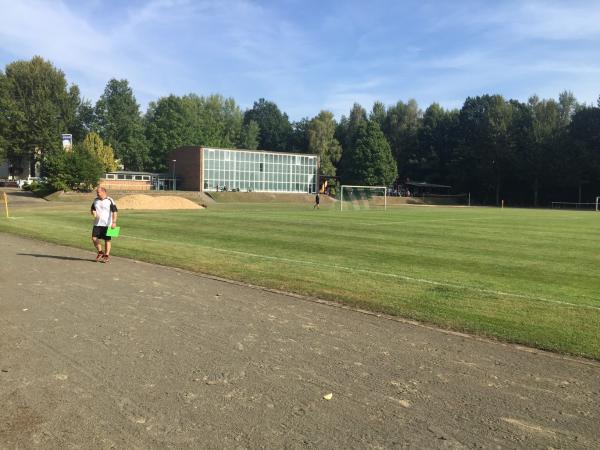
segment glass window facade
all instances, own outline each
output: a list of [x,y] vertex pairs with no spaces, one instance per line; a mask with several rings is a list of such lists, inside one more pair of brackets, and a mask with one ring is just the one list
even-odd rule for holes
[[229,190],[235,190],[255,192],[285,192],[312,193],[316,191],[317,155],[275,153],[252,151],[203,148],[203,155],[204,166],[203,175],[204,191]]

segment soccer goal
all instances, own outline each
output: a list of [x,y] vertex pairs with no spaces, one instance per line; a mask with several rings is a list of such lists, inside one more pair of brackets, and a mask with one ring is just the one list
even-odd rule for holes
[[340,210],[349,209],[365,209],[380,208],[387,209],[387,188],[384,186],[362,186],[342,185],[340,189]]
[[596,197],[595,202],[552,202],[552,209],[560,209],[590,211],[600,211],[600,207],[599,203],[600,201],[600,197]]

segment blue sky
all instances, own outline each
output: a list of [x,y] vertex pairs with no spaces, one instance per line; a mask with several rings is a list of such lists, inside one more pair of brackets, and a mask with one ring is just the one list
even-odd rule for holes
[[543,98],[556,97],[561,90],[571,90],[580,102],[595,103],[600,93],[600,1],[515,0],[511,1],[297,1],[200,0],[72,1],[0,0],[0,66],[39,54],[64,71],[69,82],[78,84],[84,97],[96,102],[109,78],[127,78],[144,112],[149,101],[171,94],[183,95],[192,92],[201,95],[217,93],[234,98],[244,110],[261,97],[273,101],[294,120],[313,116],[323,109],[332,111],[339,119],[357,101],[369,110],[376,99],[388,105],[414,98],[423,110],[434,101],[447,108],[460,107],[467,96],[495,93],[524,101],[533,93]]

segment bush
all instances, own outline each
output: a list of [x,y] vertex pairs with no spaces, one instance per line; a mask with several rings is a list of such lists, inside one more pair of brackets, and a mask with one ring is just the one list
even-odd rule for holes
[[57,151],[48,156],[46,165],[48,172],[48,184],[55,190],[63,190],[90,191],[97,185],[103,173],[103,164],[99,161],[89,152],[75,145],[72,152]]
[[55,190],[46,180],[33,180],[31,183],[23,185],[22,190],[26,191],[30,191],[37,196],[42,197],[47,195],[51,193]]

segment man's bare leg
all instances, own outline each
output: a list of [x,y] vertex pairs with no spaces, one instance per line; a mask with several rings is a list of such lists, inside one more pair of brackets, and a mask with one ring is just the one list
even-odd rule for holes
[[96,237],[93,236],[92,239],[93,244],[97,251],[96,262],[99,262],[101,259],[103,255],[102,250],[102,246],[100,240]]
[[92,237],[92,240],[93,244],[99,254],[102,250],[102,246],[101,243],[99,239],[95,237]]

